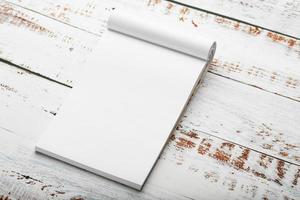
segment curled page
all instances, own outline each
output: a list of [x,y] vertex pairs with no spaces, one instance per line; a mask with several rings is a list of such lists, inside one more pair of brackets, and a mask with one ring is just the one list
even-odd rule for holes
[[44,133],[36,146],[36,151],[42,153],[139,190],[142,188],[170,135],[175,129],[180,118],[189,100],[206,71],[215,51],[215,43],[194,30],[184,27],[178,23],[171,24],[162,17],[151,17],[133,13],[127,13],[116,11],[108,21],[108,29],[103,35],[100,42],[86,65],[82,67],[80,78],[60,110],[55,120]]
[[202,59],[207,60],[211,60],[215,52],[216,46],[216,42],[202,35],[194,29],[190,28],[180,28],[177,23],[167,22],[149,13],[137,14],[137,13],[115,10],[110,17],[107,25],[108,29],[132,36],[149,42],[169,48]]

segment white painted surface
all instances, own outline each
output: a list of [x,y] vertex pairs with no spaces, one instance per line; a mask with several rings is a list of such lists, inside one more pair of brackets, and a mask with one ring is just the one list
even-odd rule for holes
[[[39,77],[8,65],[0,65],[0,100],[1,104],[0,165],[0,195],[8,196],[12,199],[153,199],[209,199],[218,195],[224,199],[299,199],[300,193],[299,183],[300,171],[298,163],[299,149],[290,138],[298,135],[298,127],[287,127],[285,119],[297,122],[296,113],[287,111],[299,107],[295,104],[299,101],[299,55],[299,41],[282,35],[222,17],[193,10],[163,1],[140,1],[132,6],[139,9],[142,7],[167,14],[201,31],[218,28],[218,34],[223,36],[221,41],[235,41],[226,43],[231,47],[225,52],[217,51],[217,58],[209,70],[217,75],[208,73],[203,88],[199,90],[193,104],[188,107],[193,115],[186,114],[184,126],[175,132],[142,192],[137,192],[95,175],[34,153],[34,145],[41,133],[49,124],[58,110],[66,93],[71,89]],[[53,32],[60,30],[72,30],[69,26],[58,21],[72,25],[75,32],[78,28],[86,30],[73,35],[71,41],[81,41],[79,46],[86,47],[92,34],[83,34],[87,32],[97,33],[102,27],[101,15],[111,8],[113,1],[108,1],[108,7],[103,6],[104,1],[89,0],[85,1],[63,0],[48,0],[44,1],[28,0],[18,0],[17,3],[34,11],[32,11],[9,4],[1,4],[0,31],[4,31],[8,25],[12,31],[5,35],[6,44],[1,47],[0,57],[6,60],[6,55],[14,55],[14,48],[23,49],[24,54],[8,59],[15,63],[26,56],[33,62],[28,64],[20,62],[22,66],[45,75],[44,70],[48,70],[46,64],[54,70],[61,69],[60,74],[71,72],[69,77],[76,80],[72,74],[73,66],[68,63],[68,50],[63,53],[58,49],[65,44],[65,40],[56,40],[57,45],[51,50],[53,54],[61,54],[61,68],[55,68],[57,60],[51,59],[51,55],[44,54],[40,49],[51,46],[51,35],[43,34],[33,28],[32,22],[43,27],[50,23],[49,29]],[[43,35],[42,44],[35,49],[29,48],[32,40],[28,40],[27,44],[10,48],[15,38],[22,36],[22,31],[36,35]],[[257,52],[264,55],[261,64],[255,62],[255,54],[243,55],[240,44],[256,44],[258,40],[264,51]],[[217,134],[212,131],[220,131],[224,135],[234,134],[241,141],[240,145],[207,134]],[[262,123],[269,125],[272,123],[271,137],[263,138],[256,134],[263,130]],[[252,142],[246,138],[254,136],[257,143],[251,148],[246,160],[243,153]],[[206,133],[199,131],[202,126],[190,126],[189,121],[198,123],[205,120],[203,128],[211,131]],[[43,57],[49,61],[44,65],[34,62],[36,57]],[[273,149],[264,149],[263,154],[257,151],[258,147],[265,143],[267,148],[274,144]],[[272,137],[283,132],[275,146]],[[279,107],[289,107],[280,111],[280,123],[276,120]],[[241,48],[234,55],[230,54],[231,48]],[[74,57],[86,57],[84,53],[73,53]],[[201,92],[208,96],[207,100],[203,101]],[[230,98],[224,99],[223,94],[230,94]],[[278,149],[288,147],[282,154]],[[282,140],[289,141],[286,147]],[[291,164],[282,160],[290,159]],[[276,155],[277,159],[268,155]],[[208,110],[209,115],[203,114]],[[245,103],[245,99],[252,103]],[[273,106],[270,110],[270,101]],[[241,123],[249,121],[254,123]],[[231,97],[235,102],[230,102]],[[262,113],[268,110],[268,114]]]
[[300,5],[299,1],[295,0],[263,0],[265,1],[257,0],[250,0],[252,1],[244,0],[176,0],[179,2],[199,8],[240,20],[256,25],[267,28],[271,30],[290,35],[294,37],[299,38],[300,34]]

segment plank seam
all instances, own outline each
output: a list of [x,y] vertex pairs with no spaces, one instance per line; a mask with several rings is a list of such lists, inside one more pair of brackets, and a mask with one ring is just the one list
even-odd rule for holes
[[300,103],[300,100],[292,98],[292,97],[287,96],[274,92],[268,90],[260,87],[253,84],[248,83],[235,79],[219,74],[215,72],[213,72],[210,70],[208,70],[209,73],[225,78],[229,80],[237,82],[245,85],[259,89],[265,92],[280,96],[281,97],[286,98],[290,100],[295,101]]
[[[193,9],[199,10],[205,12],[215,15],[227,18],[236,21],[247,24],[252,26],[256,26],[262,29],[273,32],[279,34],[285,35],[285,36],[293,38],[297,40],[300,40],[299,38],[282,33],[269,29],[262,27],[240,20],[223,15],[206,10],[196,7],[192,6],[182,3],[172,0],[164,0],[167,1],[172,2],[177,4],[180,5],[189,7]],[[97,37],[101,37],[101,35],[76,26],[62,21],[46,15],[37,11],[31,9],[14,3],[6,0],[3,0],[6,2],[20,8],[30,11],[48,18],[53,20],[57,22],[74,28],[79,30],[93,35]],[[209,71],[212,73],[221,77],[229,79],[233,81],[236,81],[243,84],[254,87],[273,94],[298,102],[300,102],[300,100],[299,100],[277,93],[264,89],[253,84],[251,84],[235,79],[219,74]],[[56,80],[43,75],[38,73],[32,72],[41,77],[45,77],[45,78],[66,86],[72,88],[72,86],[68,85]],[[17,66],[23,69],[25,69],[19,66]],[[33,71],[27,70],[31,72]]]
[[198,7],[183,3],[179,2],[175,0],[164,0],[166,1],[177,4],[182,6],[189,7],[189,8],[201,11],[218,16],[232,20],[242,23],[252,26],[260,28],[265,30],[268,31],[285,36],[298,40],[300,40],[300,38],[295,36],[290,35],[282,32],[277,31],[255,24],[242,20],[232,17],[218,13],[214,12],[204,9]]
[[0,58],[0,62],[4,63],[11,66],[21,69],[28,73],[42,78],[61,85],[69,88],[72,88],[72,86],[66,84],[51,78],[41,74],[27,69],[11,62],[7,60]]
[[201,130],[196,130],[211,137],[217,138],[217,139],[229,142],[235,144],[235,145],[243,147],[260,154],[266,155],[275,159],[280,160],[284,162],[288,163],[292,165],[299,166],[300,168],[300,164],[292,162],[288,160],[283,159],[279,157],[272,155],[269,154],[253,148],[247,146],[242,144],[237,143],[233,141],[220,137],[206,132]]

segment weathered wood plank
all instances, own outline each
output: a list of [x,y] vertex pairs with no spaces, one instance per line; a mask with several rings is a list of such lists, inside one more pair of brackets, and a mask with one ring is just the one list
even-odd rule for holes
[[208,35],[217,40],[218,46],[214,61],[211,66],[210,71],[225,77],[239,81],[246,84],[255,86],[270,92],[277,94],[299,101],[300,93],[299,85],[300,83],[300,52],[300,40],[297,40],[252,26],[241,23],[221,17],[194,10],[163,1],[149,1],[149,7],[155,12],[162,13],[169,16],[174,19],[178,19],[188,26],[193,26],[202,33]]
[[299,38],[300,36],[300,5],[299,1],[291,0],[279,0],[281,1],[267,0],[264,1],[256,0],[249,1],[245,0],[175,0],[175,2],[179,2],[188,5],[198,8],[206,10],[240,20],[256,25],[282,33],[287,34]]
[[[135,0],[125,6],[140,8],[146,8],[158,13],[167,15],[174,20],[180,20],[185,24],[196,28],[203,34],[207,34],[214,38],[218,41],[218,48],[215,60],[211,67],[210,71],[215,73],[265,90],[289,98],[300,101],[300,92],[299,88],[300,80],[300,68],[298,67],[300,62],[300,41],[295,39],[278,34],[256,27],[214,15],[180,6],[164,1],[157,1]],[[103,4],[98,1],[87,1],[78,3],[78,1],[71,2],[64,0],[57,2],[53,0],[48,0],[43,2],[32,0],[23,0],[15,2],[19,5],[29,8],[45,15],[96,34],[101,35],[102,28],[100,31],[98,27],[105,26],[104,22],[108,14],[104,15],[98,13],[108,13],[111,7],[122,6],[123,1],[115,1],[103,11]],[[69,74],[71,70],[60,70],[60,74]],[[88,13],[90,15],[84,15],[77,10]],[[47,75],[47,72],[40,71],[41,74]],[[43,42],[47,45],[47,39]],[[68,78],[72,75],[64,75]],[[50,72],[56,75],[57,72]]]
[[195,95],[190,103],[182,124],[194,129],[252,148],[265,153],[300,165],[300,136],[299,132],[300,126],[300,103],[265,92],[257,88],[250,87],[240,83],[224,79],[218,79],[209,73],[203,87]]
[[[240,144],[300,165],[299,153],[300,155],[300,136],[298,132],[300,121],[299,98],[300,92],[298,84],[300,79],[299,56],[299,40],[296,47],[292,47],[286,42],[284,38],[279,42],[271,42],[265,39],[270,37],[270,32],[258,29],[256,31],[242,27],[235,31],[234,24],[230,21],[219,21],[214,17],[207,15],[196,18],[190,18],[190,16],[194,16],[193,12],[186,8],[167,3],[166,5],[159,5],[163,3],[152,2],[150,5],[155,12],[161,12],[182,20],[193,26],[197,25],[201,30],[217,39],[218,43],[218,50],[210,71],[216,74],[236,80],[240,82],[255,86],[251,88],[241,85],[236,82],[236,86],[229,84],[224,80],[220,80],[219,84],[209,86],[211,82],[207,82],[207,89],[211,91],[199,96],[199,100],[189,108],[190,115],[187,121],[199,130]],[[220,22],[228,32],[221,32]],[[293,95],[293,101],[289,100],[291,92]],[[269,91],[274,94],[268,94],[262,90]],[[208,23],[202,23],[204,17]],[[274,93],[288,98],[284,99]],[[200,93],[208,91],[204,88]],[[285,95],[287,90],[290,95]],[[254,52],[260,50],[259,54]],[[211,90],[215,90],[214,94]]]
[[[4,129],[12,134],[18,133],[18,135],[31,139],[36,138],[36,134],[42,132],[48,124],[50,119],[52,119],[56,114],[64,98],[70,89],[34,75],[26,71],[0,62],[0,108],[1,112],[0,117],[0,129]],[[31,118],[38,114],[39,118]]]
[[175,133],[158,162],[146,185],[141,193],[127,188],[118,184],[52,159],[33,153],[33,143],[9,133],[3,137],[3,131],[1,131],[1,145],[0,166],[1,170],[0,189],[1,194],[6,195],[14,199],[70,199],[74,197],[80,197],[84,199],[165,199],[246,199],[261,199],[265,197],[271,199],[296,199],[300,196],[299,184],[299,167],[284,162],[225,141],[209,136],[200,132],[191,134],[187,129],[183,130],[178,129]]
[[[200,95],[197,103],[190,107],[190,111],[193,115],[189,118],[189,122],[198,126],[197,129],[252,148],[263,152],[295,163],[300,164],[299,151],[299,145],[300,137],[297,133],[300,124],[298,119],[300,119],[299,114],[299,103],[270,94],[263,92],[258,89],[241,86],[237,83],[233,83],[234,87],[230,83],[226,89],[221,78],[220,84],[213,85],[207,88],[210,90],[219,91],[215,93],[206,91],[205,95]],[[5,128],[10,129],[15,126],[14,121],[3,115],[2,126]],[[32,111],[29,109],[20,113],[28,120],[27,116]],[[18,82],[14,82],[14,77],[2,79],[11,83],[18,84]],[[53,112],[56,112],[57,108],[45,109]],[[36,126],[42,132],[42,127]],[[259,133],[262,131],[269,131],[266,133]],[[14,111],[10,110],[11,116]],[[208,117],[214,120],[207,120]],[[272,128],[272,132],[267,130]],[[237,135],[236,131],[241,131]],[[7,103],[11,102],[8,98]],[[260,101],[257,100],[259,95]],[[269,138],[264,135],[268,134]],[[256,76],[260,76],[259,72]],[[206,100],[210,97],[210,101]],[[223,105],[227,105],[228,109]],[[55,88],[52,92],[55,93]],[[252,73],[256,73],[254,70]],[[39,123],[41,126],[43,123]],[[21,126],[16,126],[21,128]]]
[[225,141],[209,136],[200,132],[191,136],[189,132],[177,130],[157,164],[146,185],[141,193],[81,170],[77,169],[65,164],[37,154],[33,154],[33,144],[25,140],[12,135],[3,137],[3,130],[1,136],[1,145],[0,166],[1,170],[0,189],[1,194],[9,196],[14,199],[70,199],[74,197],[81,197],[85,199],[189,199],[262,199],[263,197],[271,199],[298,199],[300,194],[299,185],[299,167],[284,162]]
[[[225,138],[232,134],[232,140],[236,142],[235,134],[240,134],[238,138],[244,146],[248,146],[287,160],[297,163],[297,153],[299,149],[297,130],[298,103],[257,89],[210,74],[206,78],[204,86],[194,98],[179,128],[161,158],[143,193],[137,193],[119,185],[61,163],[42,156],[33,154],[34,143],[41,132],[47,125],[51,119],[61,103],[60,100],[68,90],[62,86],[55,86],[50,82],[28,74],[29,78],[18,79],[18,71],[9,71],[3,70],[2,89],[1,105],[2,117],[0,123],[4,125],[0,135],[0,166],[2,170],[0,182],[0,194],[6,195],[16,199],[24,196],[29,199],[49,199],[53,198],[66,199],[80,195],[89,199],[110,199],[114,198],[125,199],[138,199],[142,198],[151,199],[159,198],[164,199],[176,199],[201,198],[214,199],[220,196],[229,199],[257,199],[265,197],[276,199],[299,199],[299,167],[266,155],[250,150],[247,161],[243,156],[248,149],[205,134],[202,131],[215,135],[222,134]],[[156,12],[165,12],[175,19],[183,17],[184,21],[191,25],[200,27],[202,19],[215,19],[207,17],[199,18],[198,24],[184,18],[194,12],[174,5],[169,12],[168,4],[154,4],[150,2],[149,7]],[[290,48],[285,37],[271,47],[285,47],[283,55],[298,51],[298,46]],[[272,85],[265,84],[272,90],[264,89],[276,93],[271,86],[280,85],[274,90],[282,89],[285,78],[277,75],[279,81]],[[271,149],[264,149],[260,138],[265,138],[266,143],[274,144]],[[287,87],[289,98],[292,90],[295,97],[300,92],[298,87],[292,89]],[[253,70],[248,71],[256,75],[250,76],[249,80],[261,78],[261,74]],[[245,34],[245,38],[254,37],[241,28],[240,34]],[[219,29],[225,29],[234,30],[226,22]],[[230,65],[226,73],[230,74],[236,68]],[[28,101],[22,103],[22,94],[27,94]],[[252,133],[255,137],[254,144],[250,141]],[[285,74],[287,69],[293,68],[289,66],[280,72]],[[288,154],[280,153],[281,149],[287,150]],[[14,94],[11,90],[5,88],[12,88],[18,92]],[[247,53],[241,60],[249,58]],[[226,69],[228,63],[219,69]],[[289,138],[292,133],[295,142]],[[283,109],[279,115],[278,107]],[[249,108],[242,106],[245,102]],[[49,94],[42,92],[50,90]],[[213,65],[212,72],[216,73]]]
[[[203,15],[197,11],[167,3],[161,3],[149,2],[148,6],[153,12],[164,13],[168,15],[175,20],[179,19],[187,23],[188,25],[193,26],[197,23],[202,32],[209,34],[218,39],[219,43],[219,51],[217,51],[216,58],[211,69],[212,72],[252,85],[262,88],[265,90],[298,100],[300,98],[299,83],[300,68],[296,67],[299,60],[298,50],[299,46],[297,42],[293,47],[283,41],[275,42],[267,40],[269,33],[259,29],[255,32],[251,31],[248,26],[242,26],[236,31],[231,21],[222,21],[225,18],[221,18],[207,14]],[[203,130],[232,141],[239,142],[244,145],[286,160],[299,164],[299,150],[297,141],[292,138],[298,139],[297,132],[298,126],[297,113],[284,110],[280,117],[292,120],[280,121],[276,120],[276,115],[265,116],[267,119],[253,120],[258,123],[252,128],[242,132],[238,137],[232,132],[221,133],[223,132],[214,133],[216,130],[211,128],[207,125],[200,126],[198,130]],[[243,107],[245,99],[251,99],[240,87],[237,87],[234,91],[229,88],[225,90],[220,89],[222,93],[236,91],[235,95],[236,99],[235,105],[229,104],[232,108],[236,108],[241,114],[231,115],[237,120],[236,123],[226,122],[232,119],[225,117],[227,111],[221,107],[211,111],[206,111],[201,113],[210,112],[212,116],[224,117],[220,120],[227,125],[221,128],[230,130],[234,127],[239,127],[242,121],[256,119],[255,115],[250,115],[247,107]],[[275,102],[273,106],[279,107],[287,106],[290,110],[299,108],[295,102],[286,101],[268,94],[264,98],[264,93],[261,92],[262,100],[261,102],[253,98],[252,104],[248,103],[252,108],[258,107],[262,110],[273,111],[268,105],[270,101]],[[266,145],[259,135],[254,136],[258,130],[260,130],[263,123],[269,125],[270,123],[275,124],[277,137],[279,133],[284,132],[280,136],[280,140],[284,141],[288,144],[294,145],[298,148],[288,148],[289,152],[285,152],[286,144],[282,141],[275,144],[269,140]],[[204,107],[209,107],[209,105],[203,106],[198,106],[201,104],[196,104],[192,108],[196,113]],[[260,49],[264,55],[263,57],[254,54],[253,49]],[[221,100],[225,97],[216,97],[215,101],[208,104],[220,104],[217,100]],[[293,123],[297,124],[286,130],[286,124]],[[196,118],[190,121],[202,121],[202,118]],[[215,19],[222,19],[221,23]],[[71,71],[70,66],[66,66]],[[269,145],[274,145],[271,149]],[[64,62],[61,66],[65,67]],[[245,116],[250,118],[243,119]],[[205,19],[205,23],[201,22]],[[239,53],[243,50],[243,54]],[[244,93],[243,97],[240,93]],[[246,125],[251,127],[249,123]],[[256,95],[254,91],[252,94]]]
[[[7,116],[0,123],[14,122],[14,126],[0,129],[0,195],[8,196],[13,199],[71,199],[76,196],[85,199],[179,199],[214,199],[218,198],[227,199],[257,199],[265,197],[272,199],[296,199],[300,196],[299,175],[300,167],[249,149],[203,133],[191,122],[191,118],[196,119],[195,115],[188,110],[164,151],[158,163],[150,177],[142,193],[130,189],[92,174],[44,156],[34,153],[34,145],[42,131],[55,116],[47,111],[56,111],[61,104],[63,96],[71,89],[27,73],[19,69],[1,64],[1,88],[0,92],[2,105],[8,105],[5,109],[1,109],[1,116]],[[202,101],[199,96],[211,97],[212,94],[218,94],[223,95],[220,90],[233,90],[240,87],[235,84],[250,88],[249,86],[234,82],[209,73],[203,86],[190,104],[189,109]],[[219,84],[227,86],[215,87]],[[22,101],[25,95],[27,101]],[[214,105],[213,101],[208,109]],[[206,101],[211,101],[210,97]],[[41,128],[36,128],[37,124]],[[243,91],[238,89],[234,91]],[[23,111],[26,115],[22,115]]]
[[135,4],[143,5],[143,2],[139,0],[132,0],[132,5],[129,1],[125,3],[123,0],[88,0],[84,1],[76,0],[47,0],[42,2],[27,0],[10,0],[8,1],[15,4],[31,10],[70,25],[87,31],[95,34],[100,35],[103,31],[103,27],[102,25],[108,16],[109,10],[115,7],[120,6],[127,6],[127,4],[131,5],[131,6]]
[[24,199],[28,200],[39,199],[76,199],[75,197],[83,199],[138,199],[156,199],[160,198],[167,199],[188,199],[179,195],[170,193],[169,191],[164,191],[156,186],[150,186],[142,193],[131,189],[95,175],[39,154],[34,154],[34,144],[30,141],[0,130],[1,143],[0,166],[0,194],[8,196],[13,199]]
[[92,51],[93,47],[98,41],[98,37],[55,21],[48,18],[27,10],[18,8],[4,1],[0,1],[0,57],[24,68],[58,81],[68,85],[72,85],[74,74],[78,67],[84,63],[86,56]]

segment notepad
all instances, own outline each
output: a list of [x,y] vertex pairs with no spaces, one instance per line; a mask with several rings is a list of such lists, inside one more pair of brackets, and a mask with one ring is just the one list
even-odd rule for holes
[[175,128],[180,117],[197,86],[203,78],[215,51],[216,45],[214,41],[203,36],[200,32],[182,25],[178,22],[171,22],[163,17],[158,17],[153,14],[120,10],[115,10],[111,15],[107,24],[107,29],[97,47],[93,52],[85,66],[81,66],[81,71],[79,79],[53,122],[41,137],[36,147],[36,151],[136,189],[141,190],[170,135]]

